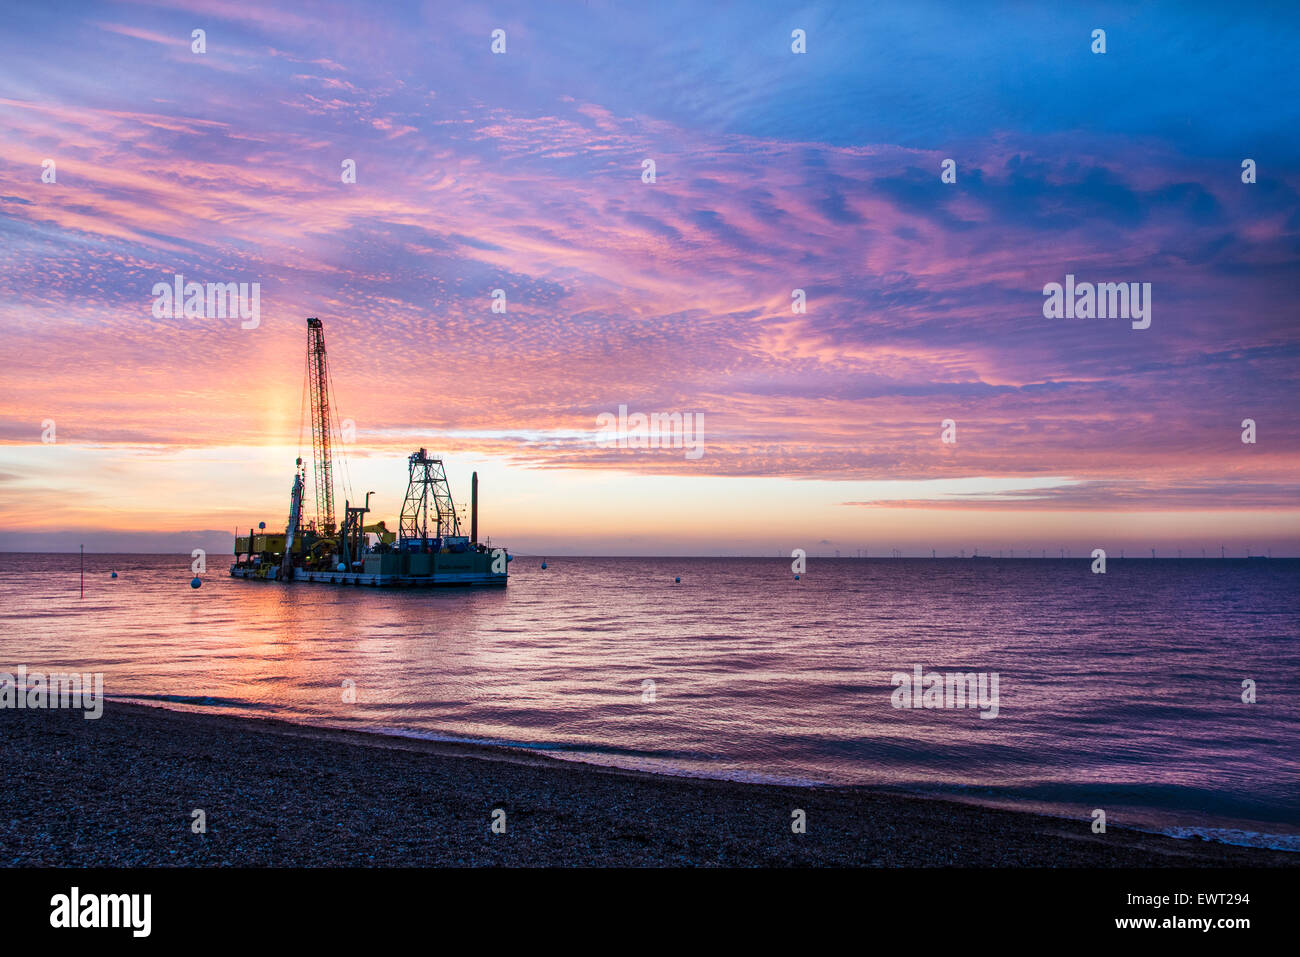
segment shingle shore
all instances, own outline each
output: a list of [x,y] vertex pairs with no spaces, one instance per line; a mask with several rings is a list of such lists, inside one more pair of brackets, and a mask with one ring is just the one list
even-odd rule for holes
[[[1180,840],[1111,828],[1106,835],[1092,835],[1089,823],[849,788],[801,788],[657,776],[558,761],[527,752],[445,744],[108,702],[100,720],[86,720],[76,711],[0,711],[0,761],[6,783],[0,795],[0,864],[7,866],[381,866],[385,865],[668,866],[858,866],[1297,866],[1300,854]],[[791,833],[791,812],[798,807],[807,813],[807,833]],[[506,833],[494,834],[489,826],[495,808],[505,810]],[[192,810],[205,811],[207,834],[191,833]]]

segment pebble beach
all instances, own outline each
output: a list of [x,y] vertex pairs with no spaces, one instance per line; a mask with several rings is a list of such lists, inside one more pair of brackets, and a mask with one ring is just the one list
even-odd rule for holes
[[[0,715],[1,753],[8,786],[0,799],[0,859],[6,866],[109,867],[315,866],[738,867],[831,866],[1014,867],[1297,866],[1300,855],[1112,828],[1093,835],[1088,822],[847,787],[793,787],[646,774],[562,761],[522,750],[454,744],[109,702],[101,719],[88,721],[75,711],[7,711]],[[806,815],[806,833],[792,831],[795,810]]]

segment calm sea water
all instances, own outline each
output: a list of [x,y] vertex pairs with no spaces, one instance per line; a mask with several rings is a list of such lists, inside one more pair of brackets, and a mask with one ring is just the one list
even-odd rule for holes
[[[516,558],[506,590],[411,592],[232,580],[218,558],[196,591],[186,556],[86,555],[86,597],[78,598],[78,555],[0,555],[0,668],[103,671],[106,695],[181,708],[274,717],[303,723],[543,748],[560,757],[662,772],[800,783],[867,784],[1030,808],[1086,820],[1101,807],[1112,824],[1300,850],[1300,561],[1111,560],[1106,575],[1092,575],[1087,560],[810,560],[807,574],[795,582],[786,560],[573,558]],[[892,677],[919,665],[928,671],[997,672],[1000,714],[990,721],[974,710],[899,710],[891,705]],[[1257,682],[1258,703],[1242,703],[1242,680]],[[344,701],[344,681],[355,682],[355,704]]]

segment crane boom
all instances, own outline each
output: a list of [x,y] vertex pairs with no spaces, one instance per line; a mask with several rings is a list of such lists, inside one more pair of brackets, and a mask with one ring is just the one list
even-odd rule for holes
[[328,537],[334,534],[332,463],[330,442],[331,430],[330,426],[328,362],[321,319],[313,317],[308,319],[307,374],[311,405],[317,521],[317,526],[321,534]]

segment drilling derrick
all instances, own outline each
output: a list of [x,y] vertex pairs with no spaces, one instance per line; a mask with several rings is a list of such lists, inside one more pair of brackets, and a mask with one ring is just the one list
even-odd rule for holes
[[[442,459],[429,457],[426,449],[422,448],[409,456],[409,483],[401,515],[399,532],[403,547],[426,548],[432,546],[431,537],[442,539],[447,536],[459,536],[459,526]],[[434,512],[434,536],[429,536],[429,515],[431,505]],[[411,541],[414,546],[404,544]]]
[[328,395],[328,363],[322,324],[320,318],[308,318],[307,376],[310,394],[316,499],[317,527],[323,536],[332,537],[335,532],[330,434],[330,415]]

